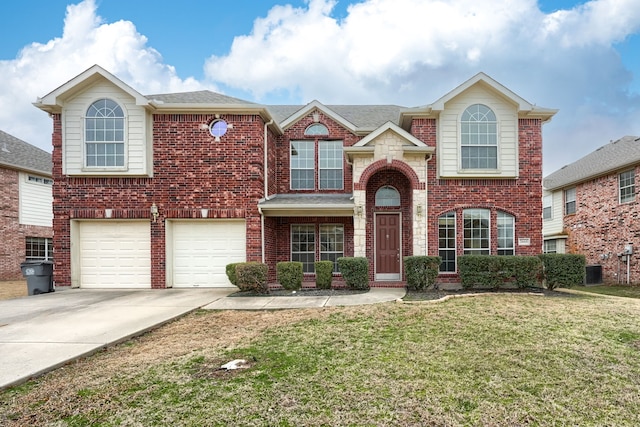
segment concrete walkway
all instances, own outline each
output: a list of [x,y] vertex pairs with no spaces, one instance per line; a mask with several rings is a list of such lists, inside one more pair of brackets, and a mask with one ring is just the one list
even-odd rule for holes
[[227,297],[238,289],[234,288],[226,288],[146,290],[100,290],[74,289],[7,300],[0,300],[0,390],[23,382],[77,359],[91,354],[105,347],[131,338],[199,308],[218,310],[249,310],[282,309],[371,304],[395,300],[404,296],[404,289],[388,289],[376,288],[367,293],[343,296],[321,297]]

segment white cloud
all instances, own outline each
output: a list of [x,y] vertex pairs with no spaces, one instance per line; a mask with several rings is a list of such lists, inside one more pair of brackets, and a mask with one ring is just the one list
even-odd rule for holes
[[139,33],[131,22],[123,21],[107,24],[97,15],[95,0],[86,0],[78,4],[68,6],[62,37],[56,38],[44,44],[34,43],[23,48],[16,59],[0,61],[0,105],[12,107],[0,109],[0,129],[48,151],[51,151],[51,121],[46,114],[31,105],[38,97],[46,94],[94,64],[99,64],[143,94],[202,89],[201,83],[191,78],[183,80],[177,76],[174,68],[163,63],[161,55],[147,44],[147,39]]
[[204,65],[208,78],[217,83],[246,91],[263,100],[288,94],[299,103],[317,99],[326,103],[395,103],[412,106],[432,102],[477,72],[483,70],[531,102],[561,110],[552,123],[545,126],[545,172],[549,173],[612,139],[628,134],[640,134],[640,98],[629,90],[634,76],[624,67],[614,45],[640,32],[640,3],[636,0],[594,0],[572,9],[543,14],[534,0],[495,0],[489,3],[470,0],[367,0],[350,5],[343,21],[332,17],[335,0],[309,0],[306,8],[274,7],[265,18],[256,19],[252,33],[235,39],[227,56],[211,56]]

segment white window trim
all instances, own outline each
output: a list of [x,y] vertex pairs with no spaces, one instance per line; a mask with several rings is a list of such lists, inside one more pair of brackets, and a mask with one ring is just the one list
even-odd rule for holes
[[[318,181],[316,184],[318,191],[325,191],[344,190],[344,181],[345,177],[344,168],[344,140],[322,140],[318,140],[317,147],[317,153],[318,157],[317,166],[317,176]],[[321,160],[320,153],[321,155],[320,146],[324,142],[339,142],[342,149],[342,154],[339,159],[341,167],[339,168],[322,168],[320,164]],[[339,188],[320,188],[320,174],[321,170],[342,170],[342,175],[341,184]]]
[[[553,197],[552,193],[547,195],[543,196],[543,218],[546,222],[547,221],[553,220]],[[546,208],[549,208],[550,212],[550,216],[547,218],[544,217],[544,213]],[[547,199],[551,203],[547,204]]]
[[[316,190],[315,176],[316,172],[316,147],[315,140],[302,140],[296,139],[289,141],[289,178],[290,190],[295,191],[305,191]],[[292,154],[293,142],[307,143],[313,145],[313,168],[300,169],[298,168],[295,170],[313,170],[314,176],[313,180],[314,184],[312,188],[294,188],[293,183],[292,171],[295,169],[292,166],[292,162],[293,158]]]
[[[128,171],[128,158],[129,138],[128,133],[129,127],[128,114],[124,103],[120,100],[112,96],[110,97],[99,97],[91,100],[84,108],[84,113],[81,117],[80,132],[81,132],[82,158],[82,166],[81,171],[90,173],[103,172],[124,172]],[[124,153],[123,166],[104,167],[102,166],[87,166],[87,160],[86,121],[87,118],[86,113],[93,103],[102,99],[109,99],[118,104],[122,110],[124,115],[123,119],[124,123],[123,147]]]
[[[313,228],[314,243],[314,247],[313,256],[314,262],[316,261],[317,247],[318,243],[317,236],[318,232],[317,228],[315,224],[303,223],[301,224],[297,223],[293,224],[293,222],[290,226],[290,238],[289,242],[290,248],[290,260],[293,261],[293,253],[294,255],[293,246],[293,235],[294,231],[293,228],[302,226],[309,227]],[[314,263],[312,272],[304,272],[303,274],[315,274],[315,265]],[[311,252],[306,251],[304,252],[296,252],[302,254],[307,254]]]
[[[458,145],[457,149],[458,159],[458,174],[479,175],[500,175],[502,172],[502,167],[501,163],[502,156],[501,131],[501,126],[502,120],[498,113],[496,108],[489,103],[479,102],[474,102],[465,106],[461,111],[457,119],[457,136]],[[462,167],[462,115],[470,106],[480,104],[486,106],[493,112],[496,117],[496,157],[496,169],[471,169]]]
[[457,216],[457,211],[452,212],[447,212],[439,216],[438,217],[438,254],[440,253],[439,236],[439,231],[440,229],[439,224],[439,220],[441,216],[449,213],[453,213],[453,218],[454,222],[453,226],[454,232],[454,248],[446,248],[445,250],[454,250],[454,267],[453,271],[439,271],[439,275],[453,275],[457,274],[457,263],[458,259],[457,246],[458,237]]
[[[497,239],[496,254],[499,255],[497,252],[501,250],[511,250],[513,253],[513,255],[516,255],[516,230],[515,232],[516,221],[515,216],[507,212],[503,211],[496,211],[496,233]],[[500,214],[511,219],[511,232],[512,242],[511,240],[512,246],[510,247],[499,247],[500,241]]]
[[[618,177],[618,200],[619,204],[625,204],[634,202],[636,198],[635,193],[635,169],[629,169],[631,170],[626,170],[619,173],[617,177]],[[620,184],[620,180],[621,176],[626,173],[632,173],[633,177],[633,184],[625,187],[621,187]],[[622,199],[622,190],[633,186],[633,190],[632,197],[630,200],[624,201]]]
[[488,220],[488,226],[487,228],[489,233],[487,238],[488,246],[487,250],[489,255],[491,255],[491,251],[492,243],[491,239],[492,231],[491,210],[486,208],[468,208],[462,210],[462,229],[463,255],[481,255],[477,252],[485,251],[485,249],[468,249],[475,253],[466,254],[465,240],[464,236],[465,228],[464,223],[465,219],[464,215],[465,211],[472,211],[474,210],[485,211],[489,213]]
[[[573,187],[563,190],[564,207],[563,205],[564,212],[564,215],[574,215],[577,211],[577,192],[576,187]],[[573,212],[568,212],[567,207],[568,203],[570,203],[573,202],[574,204],[574,208]],[[573,190],[573,200],[567,200],[567,192],[571,190]]]

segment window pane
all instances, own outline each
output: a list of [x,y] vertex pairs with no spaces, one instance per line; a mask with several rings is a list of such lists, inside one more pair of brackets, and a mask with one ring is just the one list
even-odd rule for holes
[[291,141],[290,169],[291,183],[291,189],[314,189],[314,178],[315,164],[314,147],[315,143],[312,141]]
[[441,272],[456,272],[456,255],[455,232],[455,213],[451,212],[440,216],[438,220],[439,244],[439,255],[442,260],[440,267]]
[[400,195],[398,191],[394,188],[390,186],[384,186],[377,190],[375,197],[375,206],[400,206]]
[[515,217],[509,214],[504,212],[497,212],[497,219],[498,255],[515,255],[514,235]]
[[461,167],[464,169],[497,169],[497,124],[496,117],[492,110],[486,106],[481,104],[476,104],[467,108],[463,114],[461,120]]
[[623,172],[619,176],[619,185],[620,193],[619,195],[620,203],[625,203],[630,202],[635,200],[635,170]]
[[320,260],[329,260],[334,263],[333,272],[339,272],[338,268],[337,259],[344,256],[344,226],[337,224],[335,225],[332,224],[328,225],[320,225]]
[[313,273],[315,268],[314,264],[315,260],[315,225],[291,225],[291,261],[303,262],[303,273]]
[[26,247],[25,245],[25,257],[27,261],[33,261],[52,260],[52,239],[48,238],[32,237],[27,237],[25,240]]
[[118,104],[111,100],[107,99],[102,99],[95,102],[89,107],[85,120],[85,138],[86,156],[85,160],[86,166],[90,167],[94,166],[101,167],[115,167],[124,166],[124,114],[122,109]]
[[490,253],[490,211],[486,209],[467,209],[463,211],[463,221],[464,227],[463,234],[464,254],[482,255]]
[[342,141],[319,141],[319,189],[343,189],[343,145]]

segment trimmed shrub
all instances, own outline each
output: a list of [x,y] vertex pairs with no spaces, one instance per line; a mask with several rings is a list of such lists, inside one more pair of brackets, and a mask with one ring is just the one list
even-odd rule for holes
[[267,282],[268,265],[257,262],[248,262],[246,263],[241,263],[236,266],[236,271],[238,286],[241,291],[253,291],[259,293],[269,293]]
[[462,286],[466,289],[476,288],[491,289],[498,289],[506,285],[514,285],[521,288],[537,286],[540,273],[541,265],[540,260],[534,256],[513,256],[491,255],[465,255],[458,258],[458,264]]
[[368,275],[369,264],[368,259],[364,257],[340,257],[338,260],[338,266],[347,286],[352,289],[365,290],[369,290],[369,273]]
[[546,284],[547,289],[553,290],[557,287],[570,287],[575,285],[579,285],[584,283],[586,271],[586,259],[584,255],[572,254],[542,254],[538,256],[542,260],[543,268],[543,278]]
[[435,287],[437,277],[439,273],[439,267],[441,263],[441,257],[437,256],[433,257],[427,256],[408,256],[404,258],[404,267],[407,283],[407,289],[412,290],[421,291],[433,286]]
[[231,263],[226,265],[225,270],[227,276],[231,284],[238,287],[238,283],[236,271],[236,266],[241,263]]
[[298,290],[301,288],[303,279],[303,266],[302,262],[288,261],[290,262],[278,262],[276,266],[276,270],[278,282],[287,290]]
[[316,284],[316,288],[321,289],[331,289],[333,268],[334,265],[332,261],[325,260],[327,261],[316,261],[315,264]]

